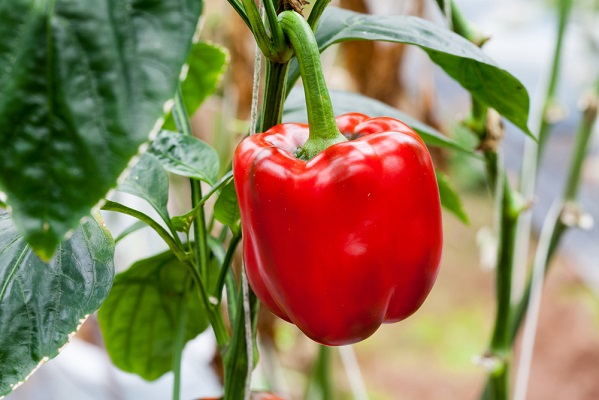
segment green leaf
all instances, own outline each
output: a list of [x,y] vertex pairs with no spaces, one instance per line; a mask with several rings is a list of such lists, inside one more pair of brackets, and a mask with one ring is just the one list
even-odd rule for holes
[[447,176],[446,176],[438,170],[436,170],[436,174],[441,203],[444,208],[455,215],[457,217],[465,224],[469,224],[469,218],[457,193],[453,187]]
[[[193,45],[187,60],[188,72],[185,81],[181,84],[181,88],[185,107],[190,117],[194,114],[207,97],[213,94],[218,87],[226,70],[230,60],[230,56],[228,50],[221,46],[203,41],[199,41]],[[170,113],[163,127],[165,129],[172,130],[176,130],[176,125]]]
[[55,255],[49,263],[42,262],[34,253],[18,230],[8,213],[0,211],[0,397],[7,394],[35,370],[40,365],[57,355],[59,351],[79,328],[86,317],[97,309],[110,291],[114,274],[114,245],[109,232],[103,226],[103,222],[88,218],[69,239],[60,244]]
[[[416,45],[425,51],[434,63],[438,65],[450,76],[459,83],[479,101],[494,109],[513,123],[527,134],[533,137],[527,126],[529,107],[529,98],[526,89],[514,76],[497,66],[480,48],[458,35],[423,19],[411,16],[387,16],[362,14],[329,6],[321,18],[316,33],[316,38],[321,52],[333,44],[353,40],[367,40],[384,41]],[[295,59],[289,71],[290,82],[294,82],[300,74]]]
[[214,206],[214,217],[222,223],[230,227],[233,231],[237,231],[239,228],[240,212],[237,198],[234,183],[234,181],[230,181],[223,189]]
[[[398,119],[406,123],[416,131],[428,145],[447,148],[464,152],[474,155],[474,151],[466,148],[449,138],[443,135],[435,129],[400,111],[386,104],[379,101],[356,93],[334,90],[330,90],[330,94],[334,109],[335,115],[339,115],[359,110],[359,112],[373,117],[380,116],[386,116]],[[302,89],[298,88],[294,88],[288,96],[285,105],[283,120],[286,122],[307,122],[307,114],[304,93]]]
[[117,179],[153,129],[161,125],[167,101],[172,98],[178,85],[182,66],[186,60],[202,7],[202,0],[140,0],[136,1],[108,0],[87,1],[61,0],[47,1],[15,0],[0,2],[0,118],[0,183],[7,195],[16,225],[37,254],[47,260],[68,231],[78,226],[80,220],[116,185]]
[[118,188],[117,190],[134,195],[147,201],[167,224],[170,228],[171,224],[167,208],[169,183],[168,176],[161,163],[155,156],[147,152],[140,157],[138,161],[129,172],[129,174],[125,180]]
[[169,131],[162,130],[153,142],[150,148],[149,152],[158,158],[164,168],[168,171],[177,175],[188,177],[204,181],[212,185],[216,181],[219,169],[219,158],[217,153],[211,146],[197,138]]
[[198,289],[194,286],[190,271],[169,251],[150,258],[138,261],[127,270],[117,275],[111,292],[99,311],[99,322],[109,355],[116,366],[125,371],[137,374],[147,380],[155,380],[172,369],[172,363],[175,335],[181,311],[188,315],[184,338],[186,342],[192,339],[207,328],[208,322],[205,309],[198,295]]

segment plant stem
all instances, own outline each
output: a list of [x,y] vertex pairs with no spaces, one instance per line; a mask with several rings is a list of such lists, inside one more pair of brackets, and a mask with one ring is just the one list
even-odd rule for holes
[[[511,352],[510,327],[512,281],[514,252],[516,240],[517,226],[520,208],[510,186],[502,163],[495,144],[488,147],[483,147],[489,184],[494,193],[494,199],[499,215],[499,238],[496,269],[496,319],[487,356],[491,359],[493,367],[490,371],[487,385],[482,395],[484,399],[501,400],[509,399],[509,376]],[[472,113],[466,125],[478,136],[482,146],[489,138],[493,142],[501,139],[500,132],[492,132],[488,130],[487,121],[490,116],[487,107],[472,98]],[[476,40],[476,36],[452,0],[451,5],[452,30],[480,46],[485,42]],[[438,0],[439,7],[445,12],[445,4],[444,0]]]
[[169,233],[169,232],[153,219],[145,214],[141,212],[118,203],[106,199],[105,202],[101,209],[107,211],[119,212],[123,214],[131,216],[145,223],[153,229],[165,242],[176,257],[182,262],[187,262],[189,258],[187,253],[184,250]]
[[[500,190],[497,190],[495,200],[500,206],[499,240],[496,270],[496,318],[489,350],[494,366],[490,373],[489,380],[489,388],[490,398],[496,400],[509,399],[509,371],[511,352],[510,329],[511,300],[513,262],[513,255],[516,237],[516,226],[518,214],[506,176],[503,172],[499,178],[502,186]],[[499,166],[497,170],[503,171],[503,167]]]
[[309,138],[302,148],[296,153],[297,157],[307,161],[323,150],[336,143],[343,142],[347,140],[338,130],[332,105],[322,70],[318,46],[311,28],[303,17],[294,11],[284,11],[279,16],[280,24],[294,51],[298,61],[305,92],[308,117],[308,121],[310,128]]
[[[174,219],[177,218],[177,219],[193,221],[198,214],[203,208],[204,203],[215,193],[227,184],[229,183],[233,176],[232,171],[229,171],[215,184],[211,188],[195,205],[191,210],[184,214],[172,218]],[[210,229],[207,230],[210,231]]]
[[215,334],[217,345],[220,351],[223,352],[225,348],[229,345],[229,334],[224,324],[224,321],[220,309],[210,302],[209,295],[205,285],[193,264],[188,262],[184,264],[188,266],[195,284],[198,286],[199,292],[198,294],[207,312],[209,321]]
[[311,11],[307,21],[312,30],[316,31],[317,26],[318,22],[324,11],[326,7],[332,0],[316,0]]
[[522,340],[522,348],[515,390],[515,400],[526,399],[527,385],[531,365],[544,279],[550,265],[550,261],[553,256],[561,237],[569,226],[580,224],[580,211],[574,206],[579,190],[582,166],[585,159],[597,114],[599,105],[599,80],[596,94],[588,96],[573,150],[565,188],[561,199],[555,201],[542,229],[531,275],[527,283],[524,295],[517,309],[517,314],[512,323],[512,341],[513,341],[526,313],[526,320]]
[[[588,148],[589,143],[593,133],[593,127],[597,120],[599,99],[599,78],[595,93],[589,96],[583,114],[582,120],[576,136],[576,141],[572,153],[570,164],[568,171],[565,189],[562,196],[562,205],[573,204],[577,199],[580,183],[582,168]],[[524,293],[515,310],[513,318],[511,322],[511,341],[514,341],[522,322],[530,300],[531,292],[531,279],[529,278],[526,285]],[[568,226],[564,224],[561,215],[556,219],[552,231],[551,238],[547,247],[547,254],[545,257],[547,261],[546,272],[548,271],[548,267],[563,233],[567,230]]]
[[[193,221],[194,237],[193,246],[194,262],[190,264],[186,262],[191,268],[194,280],[198,287],[200,297],[203,302],[208,314],[209,320],[215,334],[218,346],[222,351],[229,342],[229,338],[220,309],[214,307],[210,300],[209,293],[207,289],[207,282],[209,282],[208,269],[208,250],[206,226],[204,210],[203,206],[197,206],[202,199],[201,181],[190,179],[192,203],[192,208],[197,209]],[[173,115],[178,128],[185,135],[191,135],[191,128],[189,119],[182,96],[180,87],[175,97],[175,103]]]
[[281,52],[286,46],[284,35],[282,30],[278,22],[277,14],[272,0],[264,0],[264,7],[266,15],[269,25],[271,35],[274,48],[277,50],[277,53],[281,53]]
[[[572,0],[560,0],[558,18],[557,34],[545,99],[537,119],[538,131],[538,143],[526,138],[525,143],[520,185],[520,191],[525,200],[534,198],[538,169],[552,125],[551,112],[551,108],[555,106],[555,96],[559,75],[563,39],[572,3]],[[521,272],[515,275],[515,284],[519,285],[524,279],[529,252],[529,245],[532,226],[532,212],[524,213],[518,222],[518,241],[516,246],[515,257],[516,272]],[[528,294],[515,292],[512,297],[519,298]]]
[[238,0],[228,0],[229,3],[237,13],[247,26],[251,29],[251,25],[248,18],[247,14],[244,9],[242,5],[243,4],[240,4]]
[[312,400],[316,399],[321,400],[331,400],[333,397],[333,382],[331,370],[331,348],[323,345],[318,345],[318,355],[312,370],[304,398],[306,400]]
[[352,345],[346,346],[339,346],[338,349],[344,368],[346,372],[347,380],[349,382],[354,400],[369,400],[368,392],[364,380],[354,349]]
[[445,14],[449,13],[451,18],[451,28],[454,32],[467,39],[476,45],[480,47],[489,39],[475,29],[471,25],[465,18],[453,0],[437,0],[437,3],[442,12]]
[[[253,346],[253,343],[247,343],[246,338],[246,328],[245,313],[240,311],[244,309],[243,307],[244,295],[242,290],[237,290],[237,310],[233,326],[233,334],[230,346],[224,358],[225,366],[224,400],[239,400],[244,398],[246,391],[246,380],[238,378],[247,376],[248,368],[255,361],[247,356],[249,348],[245,346]],[[249,300],[249,310],[251,322],[254,331],[257,318],[259,304],[258,300],[254,293],[250,290],[248,294]]]
[[275,59],[278,52],[266,31],[262,18],[254,0],[241,0],[247,15],[250,27],[250,28],[258,46],[263,54],[269,59]]
[[220,312],[215,312],[215,308],[211,306],[205,286],[197,270],[190,261],[188,255],[161,225],[143,213],[118,203],[107,200],[101,210],[118,212],[132,216],[144,222],[154,229],[165,242],[176,257],[181,262],[189,268],[193,278],[199,289],[199,295],[207,311],[210,322],[214,330],[219,348],[224,348],[228,342],[229,338]]
[[[250,339],[249,344],[247,338],[253,332],[247,332],[246,321],[247,319],[256,321],[259,307],[259,303],[255,295],[249,287],[245,288],[243,283],[244,277],[240,278],[242,290],[236,290],[231,268],[227,268],[229,273],[225,274],[225,282],[229,306],[229,316],[233,330],[231,342],[223,356],[224,368],[224,400],[237,400],[248,399],[250,395],[248,385],[251,380],[251,373],[253,366],[253,347]],[[256,48],[254,63],[253,87],[252,92],[252,101],[250,113],[250,135],[256,133],[258,112],[258,97],[260,82],[261,56]],[[269,82],[273,79],[271,74],[267,73],[266,87],[272,86],[266,93],[274,93],[284,89],[275,87]],[[276,114],[271,116],[271,113],[275,113],[276,107],[272,107],[268,113],[263,114],[263,121],[276,118]],[[270,101],[281,102],[283,100],[274,98]],[[231,258],[234,249],[230,246]],[[245,303],[249,303],[248,307],[244,307]],[[239,377],[246,377],[240,380]],[[223,259],[223,269],[225,263]]]
[[[204,283],[209,281],[208,270],[208,248],[207,244],[205,214],[203,205],[197,206],[202,199],[202,193],[201,182],[194,179],[190,179],[192,209],[196,210],[194,216],[193,222],[194,242],[193,241],[196,267],[202,277]],[[174,118],[177,126],[183,135],[192,136],[191,128],[189,118],[183,100],[180,86],[175,97]]]
[[229,272],[236,249],[241,240],[241,234],[234,234],[232,238],[228,248],[223,262],[220,270],[214,294],[214,296],[219,300],[219,304],[222,299],[222,294],[225,283],[226,278]]
[[225,290],[227,294],[227,305],[229,316],[229,321],[235,321],[237,313],[237,306],[236,301],[233,300],[237,298],[237,293],[236,282],[234,274],[232,269],[229,270],[225,278]]
[[173,392],[173,400],[180,400],[181,370],[182,353],[185,345],[185,343],[186,312],[184,302],[187,293],[184,293],[183,299],[181,301],[178,305],[177,324],[174,341],[173,342],[173,371],[174,375]]
[[256,129],[260,132],[264,132],[271,127],[280,123],[282,119],[284,104],[287,74],[289,67],[289,62],[281,63],[274,61],[268,61],[266,67],[266,77],[262,107],[262,115],[260,121],[260,126]]
[[557,33],[556,44],[553,55],[551,73],[546,96],[542,112],[542,123],[538,135],[538,152],[536,162],[538,163],[543,152],[549,132],[549,128],[551,124],[551,119],[550,114],[551,108],[555,106],[556,99],[555,98],[561,63],[560,63],[565,30],[572,6],[572,0],[559,0],[558,25],[558,29]]

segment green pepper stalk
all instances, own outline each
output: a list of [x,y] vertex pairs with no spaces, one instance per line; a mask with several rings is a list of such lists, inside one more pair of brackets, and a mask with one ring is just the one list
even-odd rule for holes
[[305,93],[309,127],[310,127],[309,138],[306,142],[295,154],[299,159],[309,160],[328,147],[336,143],[343,142],[347,140],[340,132],[337,127],[332,105],[322,70],[318,46],[311,27],[303,17],[294,11],[283,11],[279,16],[279,22],[297,57]]

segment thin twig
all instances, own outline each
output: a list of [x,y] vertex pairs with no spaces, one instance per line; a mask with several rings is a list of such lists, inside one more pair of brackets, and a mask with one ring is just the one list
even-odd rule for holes
[[[246,384],[244,394],[244,400],[249,400],[251,393],[251,379],[253,368],[253,356],[252,333],[251,313],[249,295],[249,287],[244,266],[242,266],[241,276],[241,280],[243,300],[243,306],[245,329],[245,334],[247,358],[247,365]],[[262,61],[260,49],[257,44],[255,51],[254,68],[253,80],[252,99],[250,117],[250,135],[256,134],[256,129],[258,113],[258,102],[261,71],[261,61]],[[264,19],[264,7],[263,0],[259,0],[259,5],[260,17]]]
[[247,362],[247,369],[246,382],[244,396],[244,400],[249,400],[251,393],[251,379],[253,367],[253,362],[252,327],[250,311],[249,291],[249,287],[245,270],[245,269],[242,265],[242,271],[241,278],[243,297],[243,305],[245,329],[246,350]]
[[368,394],[361,370],[355,354],[353,346],[349,345],[350,346],[341,346],[338,348],[342,363],[344,367],[350,385],[354,400],[368,400],[369,398]]
[[554,230],[559,221],[560,215],[563,208],[563,201],[560,199],[555,201],[546,219],[542,229],[533,267],[531,289],[531,293],[527,311],[526,321],[523,333],[522,344],[515,383],[514,396],[514,400],[525,400],[534,346],[541,301],[546,268]]

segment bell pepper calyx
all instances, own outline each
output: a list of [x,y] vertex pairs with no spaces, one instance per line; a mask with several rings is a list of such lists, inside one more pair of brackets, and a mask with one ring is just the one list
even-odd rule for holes
[[294,11],[283,11],[279,16],[279,22],[284,34],[289,42],[295,53],[299,66],[305,93],[309,127],[309,137],[305,144],[295,153],[295,157],[305,160],[309,160],[328,147],[334,144],[348,140],[342,135],[337,126],[330,96],[325,81],[320,58],[320,54],[316,40],[309,24],[301,15]]

